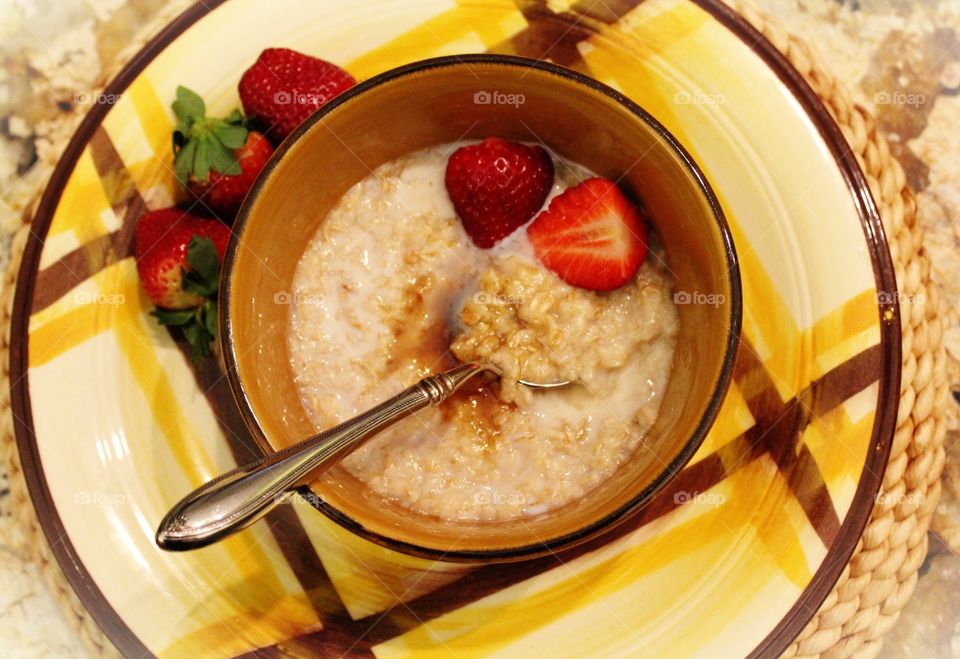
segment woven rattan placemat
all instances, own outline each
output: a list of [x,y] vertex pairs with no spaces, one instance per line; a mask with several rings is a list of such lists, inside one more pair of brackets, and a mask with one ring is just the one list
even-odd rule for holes
[[[897,428],[884,481],[869,522],[853,556],[832,592],[784,656],[873,657],[880,651],[883,634],[892,627],[915,587],[918,571],[926,555],[928,526],[940,492],[940,475],[944,461],[943,440],[946,429],[945,410],[949,395],[946,374],[946,358],[941,341],[941,324],[937,315],[938,292],[930,280],[930,263],[923,249],[923,238],[916,220],[917,206],[898,162],[891,154],[868,111],[854,103],[848,91],[816,61],[807,45],[775,22],[742,2],[728,3],[745,17],[791,62],[826,105],[845,136],[865,174],[882,219],[895,269],[901,307],[903,369]],[[51,590],[86,646],[96,655],[111,655],[116,653],[69,586],[37,522],[20,469],[13,428],[8,386],[4,386],[0,406],[0,453],[8,466],[13,506]],[[0,350],[8,351],[11,304],[19,265],[32,218],[29,210],[12,244],[11,262],[4,280],[0,309],[7,330],[3,335]],[[169,3],[103,77],[104,84],[149,38],[163,29],[190,2],[179,1]],[[8,379],[8,359],[3,356],[3,379]]]

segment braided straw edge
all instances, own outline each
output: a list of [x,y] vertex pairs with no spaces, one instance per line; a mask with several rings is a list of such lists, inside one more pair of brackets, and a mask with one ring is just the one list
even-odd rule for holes
[[883,635],[893,626],[914,589],[918,571],[927,553],[927,531],[940,494],[940,479],[945,457],[943,442],[948,425],[945,416],[949,395],[941,322],[937,314],[940,291],[930,279],[930,261],[923,248],[923,239],[916,217],[917,204],[900,165],[892,155],[868,110],[854,103],[848,90],[820,65],[806,43],[744,1],[727,1],[782,52],[824,102],[857,158],[879,210],[893,260],[900,301],[902,340],[902,379],[896,431],[880,494],[853,556],[818,612],[782,656],[869,659],[880,653]]
[[[873,658],[880,652],[883,634],[893,626],[916,585],[917,572],[927,552],[927,530],[940,493],[940,475],[944,462],[945,411],[949,394],[941,323],[937,315],[939,292],[930,279],[930,264],[922,246],[922,236],[916,221],[916,201],[905,180],[902,168],[891,154],[867,109],[853,103],[849,91],[819,64],[806,43],[744,1],[725,0],[789,59],[825,104],[853,150],[877,204],[889,244],[900,294],[903,361],[901,391],[896,431],[880,495],[852,558],[817,614],[784,653],[784,657]],[[36,518],[18,460],[8,386],[0,391],[0,453],[8,468],[12,501],[28,543],[54,597],[87,650],[94,656],[117,656],[117,652],[82,605],[54,559]],[[29,235],[33,209],[28,209],[11,246],[11,258],[0,295],[0,310],[5,328],[0,343],[0,352],[9,352],[13,294],[20,261]],[[181,0],[169,3],[116,61],[123,64],[191,2]],[[2,378],[9,384],[9,364],[7,359],[2,360]],[[104,83],[120,68],[103,75]]]
[[[0,285],[0,319],[3,329],[0,339],[0,377],[2,381],[0,392],[0,463],[7,467],[12,513],[17,519],[33,562],[38,566],[51,595],[59,606],[69,627],[74,630],[85,650],[92,656],[113,658],[122,657],[88,612],[67,580],[48,543],[39,523],[29,494],[21,467],[14,429],[10,395],[9,351],[11,344],[11,325],[13,301],[19,269],[25,247],[31,234],[31,224],[40,195],[39,191],[32,203],[25,209],[21,218],[23,224],[12,237],[9,262]],[[193,4],[195,0],[169,0],[149,23],[143,26],[113,61],[103,67],[97,87],[101,89],[118,74],[124,65],[133,59],[152,38],[160,33],[187,8]],[[46,159],[35,165],[46,170],[36,179],[44,183],[37,188],[42,192],[55,164]],[[69,130],[57,131],[57,135],[71,136],[84,116],[80,112],[64,120],[71,125]],[[64,140],[58,152],[67,144]]]

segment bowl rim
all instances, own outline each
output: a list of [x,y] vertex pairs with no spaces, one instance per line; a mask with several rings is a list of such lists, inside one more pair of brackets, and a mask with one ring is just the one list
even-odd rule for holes
[[478,53],[443,56],[419,60],[386,71],[363,81],[326,103],[309,117],[277,147],[251,187],[232,227],[232,234],[223,260],[221,286],[219,294],[218,335],[228,383],[244,422],[264,457],[273,451],[257,419],[238,371],[230,309],[234,263],[241,235],[250,218],[251,209],[274,169],[299,139],[332,111],[368,90],[390,81],[430,69],[478,64],[533,69],[555,75],[607,96],[647,124],[690,174],[706,201],[720,233],[730,285],[729,323],[721,369],[713,385],[710,399],[699,423],[677,456],[645,487],[625,504],[609,514],[569,533],[539,542],[492,550],[443,550],[412,544],[369,530],[359,522],[326,502],[307,485],[297,491],[310,505],[347,530],[378,545],[417,557],[455,562],[508,562],[536,558],[564,551],[594,538],[622,523],[648,503],[689,461],[703,442],[714,422],[731,383],[742,329],[742,290],[739,263],[731,232],[720,204],[699,165],[668,129],[638,104],[611,87],[579,72],[541,60],[510,55]]

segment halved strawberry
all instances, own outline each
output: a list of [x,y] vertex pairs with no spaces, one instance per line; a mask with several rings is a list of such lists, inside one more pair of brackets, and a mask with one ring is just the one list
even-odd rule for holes
[[526,230],[536,255],[543,265],[569,284],[594,291],[609,291],[624,285],[632,279],[641,265],[647,253],[648,230],[637,208],[624,196],[613,182],[602,178],[590,178],[567,190],[553,199],[547,209],[540,213]]
[[554,168],[549,154],[541,147],[494,138],[488,138],[479,143],[458,148],[449,158],[445,174],[445,184],[450,198],[466,232],[477,247],[488,249],[529,221],[542,206],[553,184]]
[[220,267],[230,235],[230,229],[218,221],[199,217],[175,208],[168,208],[148,212],[139,219],[135,233],[135,259],[141,283],[149,298],[158,308],[151,312],[160,324],[179,327],[193,349],[192,355],[196,358],[208,355],[217,331],[217,310],[215,299],[218,291]]

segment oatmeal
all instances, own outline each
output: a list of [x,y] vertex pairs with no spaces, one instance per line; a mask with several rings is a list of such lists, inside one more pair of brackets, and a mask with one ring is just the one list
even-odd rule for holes
[[[538,263],[521,229],[489,251],[475,248],[461,227],[444,187],[445,160],[456,144],[423,150],[382,166],[348,192],[328,215],[299,262],[293,285],[288,341],[292,366],[305,410],[318,431],[365,410],[425,376],[453,366],[457,360],[486,360],[504,370],[505,378],[475,381],[441,405],[424,409],[371,440],[344,460],[344,467],[380,495],[419,512],[453,520],[502,520],[538,514],[581,497],[607,478],[637,449],[656,416],[671,368],[677,322],[668,279],[654,258],[648,258],[633,282],[610,293],[595,293],[568,285]],[[575,379],[576,385],[529,394],[516,385],[516,377],[540,381]],[[587,174],[559,161],[551,198]]]
[[463,307],[460,317],[463,330],[450,347],[459,360],[491,363],[503,371],[501,398],[513,402],[521,392],[532,396],[530,390],[516,383],[520,379],[540,383],[578,381],[597,397],[610,393],[622,369],[648,346],[659,340],[672,341],[676,327],[676,312],[671,302],[669,285],[663,272],[647,261],[633,282],[610,293],[600,294],[568,285],[539,265],[514,256],[500,259],[480,277],[479,292]]

